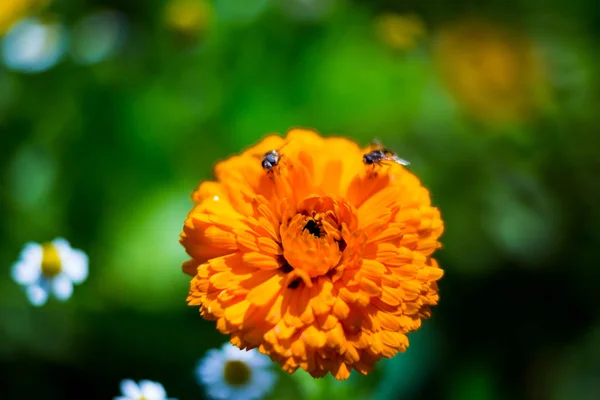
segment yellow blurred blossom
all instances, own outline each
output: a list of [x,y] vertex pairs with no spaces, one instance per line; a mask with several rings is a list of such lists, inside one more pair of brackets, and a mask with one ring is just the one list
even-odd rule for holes
[[423,21],[416,15],[404,15],[389,13],[378,17],[376,21],[376,30],[381,40],[394,49],[405,50],[415,47],[417,43],[426,33],[426,29]]
[[23,17],[34,12],[38,11],[49,3],[51,0],[0,0],[0,35],[5,34],[8,29],[18,20]]
[[539,105],[539,94],[544,85],[544,73],[542,64],[530,39],[518,32],[493,25],[483,20],[471,19],[456,22],[445,27],[441,31],[434,49],[434,56],[442,78],[451,94],[463,109],[474,117],[491,123],[520,121],[532,115]]
[[213,8],[210,2],[206,0],[172,0],[167,3],[164,13],[164,18],[167,26],[176,31],[183,34],[192,36],[204,32],[208,27],[212,21],[213,15]]

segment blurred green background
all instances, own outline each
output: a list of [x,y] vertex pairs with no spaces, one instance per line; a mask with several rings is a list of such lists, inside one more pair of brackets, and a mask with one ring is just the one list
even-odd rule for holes
[[[313,380],[301,373],[282,375],[271,399],[600,399],[600,312],[598,250],[600,243],[600,100],[599,84],[600,4],[593,0],[381,0],[214,0],[79,1],[5,0],[0,7],[0,34],[6,34],[0,76],[0,399],[108,399],[119,394],[119,383],[123,378],[150,379],[163,383],[169,395],[183,400],[204,397],[192,371],[207,349],[220,346],[226,339],[185,303],[189,279],[179,268],[186,256],[177,239],[190,204],[189,195],[201,180],[210,178],[213,163],[252,144],[269,132],[284,132],[292,126],[309,126],[323,133],[350,136],[365,145],[375,137],[413,163],[410,168],[425,182],[445,219],[444,247],[437,255],[446,273],[440,284],[441,302],[421,331],[412,334],[409,352],[379,363],[375,374],[365,377],[354,373],[349,381]],[[52,300],[42,308],[32,308],[20,287],[10,279],[10,268],[26,241],[46,242],[60,235],[90,255],[90,276],[65,304]],[[45,41],[36,54],[23,54],[29,72],[9,62],[25,50],[7,44],[13,23],[27,16],[62,29]],[[36,72],[34,65],[54,50],[57,59]]]

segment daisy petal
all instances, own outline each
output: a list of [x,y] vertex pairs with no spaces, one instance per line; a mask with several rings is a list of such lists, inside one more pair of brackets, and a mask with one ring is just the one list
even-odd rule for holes
[[14,280],[18,283],[22,285],[26,285],[35,283],[40,278],[41,272],[41,267],[39,263],[35,263],[30,261],[23,260],[17,262],[13,265],[11,273]]
[[230,387],[222,383],[217,384],[213,385],[207,387],[207,394],[208,394],[210,398],[215,399],[225,400],[230,399],[231,393]]
[[69,277],[73,283],[78,284],[82,282],[87,278],[88,272],[88,257],[83,251],[79,250],[71,250],[68,258],[65,262],[64,267],[64,271]]
[[52,281],[52,288],[53,292],[58,299],[62,301],[66,301],[71,297],[73,290],[73,285],[70,279],[64,273],[55,277]]
[[59,254],[60,259],[62,263],[63,269],[73,283],[78,284],[82,282],[87,278],[88,270],[88,258],[86,254],[80,250],[72,249],[68,241],[62,238],[57,238],[52,242]]
[[164,400],[166,397],[166,392],[164,388],[161,384],[147,380],[142,380],[139,384],[140,389],[144,398],[148,400]]
[[276,379],[275,373],[269,370],[265,369],[259,369],[254,371],[252,379],[252,384],[259,388],[263,389],[265,393],[269,392],[275,383]]
[[225,361],[220,351],[214,349],[208,351],[206,355],[199,363],[196,369],[196,374],[200,383],[210,385],[217,382],[221,379],[222,375],[222,368]]
[[225,343],[222,348],[223,353],[225,357],[226,358],[230,360],[236,360],[245,358],[243,354],[244,351],[229,343]]
[[48,296],[48,290],[37,283],[32,285],[28,286],[26,291],[28,298],[32,305],[37,306],[43,306],[47,302]]
[[20,258],[25,261],[30,262],[34,264],[41,264],[43,255],[42,246],[37,243],[29,242],[24,247],[20,254]]
[[70,244],[66,239],[62,238],[58,237],[60,238],[55,238],[52,242],[53,245],[60,251],[71,248]]
[[142,394],[138,386],[133,380],[127,379],[128,380],[123,380],[120,385],[120,387],[122,394],[131,399],[137,399],[142,396]]
[[271,361],[268,356],[262,354],[255,349],[251,351],[251,357],[247,360],[246,361],[250,366],[258,368],[265,368],[270,366],[271,365]]
[[228,397],[227,400],[254,400],[258,398],[256,391],[251,388],[232,388],[231,392]]

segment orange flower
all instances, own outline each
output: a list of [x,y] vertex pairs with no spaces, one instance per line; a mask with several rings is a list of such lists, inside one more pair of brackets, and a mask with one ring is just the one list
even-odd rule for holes
[[476,19],[467,19],[449,24],[441,30],[434,51],[434,57],[442,78],[452,96],[467,113],[481,120],[493,123],[518,122],[527,119],[538,111],[544,102],[546,90],[545,67],[532,41],[526,36],[518,32],[494,24],[488,21]]
[[391,13],[387,13],[379,16],[376,21],[376,30],[380,37],[386,44],[395,49],[402,50],[408,50],[415,47],[420,39],[425,35],[426,31],[424,22],[416,15],[404,15]]
[[[444,229],[439,210],[431,206],[429,194],[416,177],[398,163],[365,166],[361,160],[364,153],[354,142],[341,138],[323,138],[311,131],[293,128],[284,139],[273,134],[241,154],[218,163],[215,168],[216,181],[202,182],[193,195],[194,207],[186,219],[180,241],[192,258],[183,265],[183,271],[193,276],[188,299],[189,305],[198,306],[203,317],[215,321],[218,330],[231,336],[231,343],[240,348],[256,349],[280,363],[288,373],[302,367],[314,377],[322,377],[330,371],[336,379],[347,379],[352,368],[363,374],[369,373],[380,358],[389,358],[408,347],[407,333],[420,328],[422,318],[430,317],[430,307],[438,302],[437,280],[444,274],[431,255],[440,246],[438,239]],[[269,171],[261,168],[262,156],[272,150],[278,150],[279,163]]]
[[185,35],[195,36],[204,32],[208,29],[212,21],[213,15],[213,9],[210,1],[203,0],[170,0],[166,5],[164,13],[165,23],[172,29]]

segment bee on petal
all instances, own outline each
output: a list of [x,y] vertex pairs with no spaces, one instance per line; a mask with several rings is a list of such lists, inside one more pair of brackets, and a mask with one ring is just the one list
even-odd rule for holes
[[367,165],[371,165],[376,164],[380,165],[386,161],[390,161],[395,162],[401,165],[410,165],[410,162],[399,157],[391,151],[387,149],[381,149],[372,151],[363,155],[363,163]]
[[289,142],[277,149],[273,149],[265,153],[262,157],[261,166],[266,172],[271,174],[275,172],[275,168],[279,165],[283,158],[283,154],[281,153],[282,149],[286,147]]
[[263,169],[269,173],[272,173],[274,168],[278,165],[281,157],[280,153],[276,150],[272,150],[266,153],[265,153],[262,159],[261,165]]
[[378,141],[374,140],[373,142],[373,146],[375,149],[363,155],[363,163],[366,165],[381,165],[386,162],[394,162],[398,164],[406,166],[411,164],[410,162],[397,156],[394,152],[390,150],[383,147]]

